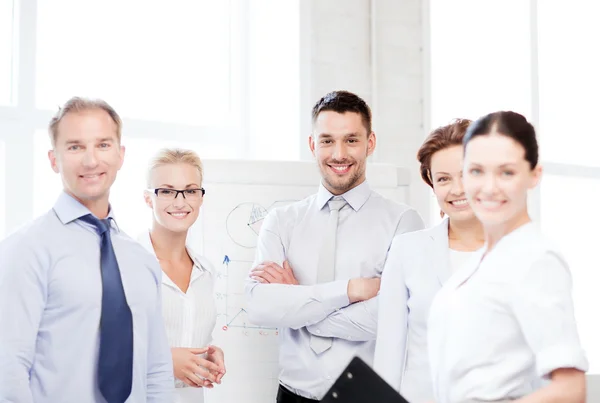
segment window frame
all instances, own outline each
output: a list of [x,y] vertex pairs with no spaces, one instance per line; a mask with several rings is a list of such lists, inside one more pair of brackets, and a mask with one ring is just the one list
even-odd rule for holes
[[[0,164],[0,168],[7,172],[19,172],[19,175],[5,175],[5,186],[21,196],[15,199],[5,198],[4,209],[0,214],[4,214],[5,229],[2,234],[0,227],[0,239],[31,219],[34,212],[33,198],[43,196],[36,194],[34,187],[34,163],[32,153],[36,131],[45,130],[54,112],[37,108],[35,104],[36,85],[37,21],[37,0],[12,0],[16,18],[13,29],[15,40],[13,54],[12,105],[0,106],[0,141],[4,142],[6,157]],[[229,121],[220,126],[191,125],[139,119],[123,118],[123,125],[126,131],[126,138],[153,139],[187,143],[199,142],[213,146],[225,146],[232,150],[232,154],[243,158],[251,140],[248,139],[249,121],[246,110],[251,96],[248,90],[247,66],[249,61],[248,46],[248,24],[245,17],[249,11],[249,5],[244,1],[240,2],[229,0],[235,12],[232,16],[231,32],[239,44],[239,52],[232,52],[230,74],[232,92],[230,102],[236,124],[232,126]]]

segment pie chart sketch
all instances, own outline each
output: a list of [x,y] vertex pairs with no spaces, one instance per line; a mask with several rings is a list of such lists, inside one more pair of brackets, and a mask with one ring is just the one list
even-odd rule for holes
[[245,202],[236,206],[228,215],[226,221],[227,234],[233,242],[242,247],[247,248],[252,248],[256,247],[257,237],[262,223],[268,212],[267,209],[259,204],[251,202]]
[[264,219],[270,210],[274,208],[295,202],[297,200],[283,200],[275,202],[266,208],[260,204],[252,202],[244,202],[239,204],[231,210],[226,219],[226,230],[229,237],[235,244],[245,248],[251,249],[256,247],[258,235]]

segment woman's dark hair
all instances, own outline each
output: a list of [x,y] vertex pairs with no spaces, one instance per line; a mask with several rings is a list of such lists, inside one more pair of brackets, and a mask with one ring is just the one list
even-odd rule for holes
[[433,155],[437,152],[452,146],[461,146],[467,129],[472,121],[465,119],[456,119],[449,124],[439,127],[431,132],[419,149],[417,153],[417,159],[420,164],[420,173],[423,180],[426,184],[433,188],[431,173],[431,160]]
[[525,149],[525,158],[529,163],[531,169],[535,168],[538,163],[539,153],[535,130],[523,115],[510,111],[499,111],[483,116],[472,123],[468,128],[466,134],[463,139],[463,147],[466,151],[467,144],[475,137],[495,133],[508,137],[519,143]]

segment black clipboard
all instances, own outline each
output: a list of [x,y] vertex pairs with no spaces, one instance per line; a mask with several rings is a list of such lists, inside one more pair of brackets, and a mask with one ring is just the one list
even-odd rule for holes
[[349,364],[322,399],[320,403],[409,403],[384,380],[367,364],[363,360],[358,357],[354,357]]

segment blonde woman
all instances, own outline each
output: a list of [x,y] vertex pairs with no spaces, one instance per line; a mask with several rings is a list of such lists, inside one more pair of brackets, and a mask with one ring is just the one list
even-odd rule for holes
[[202,187],[203,173],[201,160],[194,151],[180,149],[163,149],[152,159],[148,170],[147,189],[144,194],[145,202],[152,211],[152,225],[150,230],[140,236],[139,241],[156,256],[162,269],[162,285],[163,315],[172,356],[177,402],[204,402],[203,388],[212,388],[215,383],[219,384],[225,372],[224,355],[220,348],[209,345],[216,320],[216,311],[213,293],[213,269],[208,261],[193,251],[187,243],[188,231],[197,219],[205,192]]

